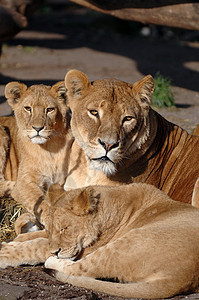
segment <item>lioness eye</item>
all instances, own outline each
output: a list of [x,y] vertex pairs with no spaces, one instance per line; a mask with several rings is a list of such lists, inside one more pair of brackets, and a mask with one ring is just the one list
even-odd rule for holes
[[24,109],[29,112],[31,112],[31,107],[29,106],[25,106]]
[[56,108],[47,108],[47,113],[53,112],[55,109]]
[[131,116],[126,116],[125,118],[124,116],[123,122],[127,122],[132,120],[134,118]]
[[97,110],[92,110],[88,111],[91,112],[89,113],[96,117],[98,118],[99,116],[99,114]]

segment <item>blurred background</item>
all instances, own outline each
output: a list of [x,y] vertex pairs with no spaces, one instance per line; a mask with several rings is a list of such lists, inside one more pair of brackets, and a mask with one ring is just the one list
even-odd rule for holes
[[[118,5],[119,1],[86,1],[48,0],[42,1],[0,0],[0,39],[1,45],[0,68],[0,115],[9,115],[13,113],[5,101],[4,92],[5,85],[11,81],[20,81],[29,85],[41,83],[51,85],[58,81],[63,80],[67,71],[73,68],[79,69],[87,74],[91,80],[103,78],[116,78],[127,82],[133,83],[148,74],[152,75],[157,78],[156,86],[165,78],[173,97],[175,105],[161,104],[156,105],[157,110],[168,119],[191,132],[195,125],[199,123],[199,5],[197,0],[193,6],[194,10],[188,11],[188,6],[184,10],[187,14],[187,20],[177,12],[171,20],[164,18],[164,10],[160,15],[152,12],[152,15],[147,15],[155,6],[152,0],[148,1],[148,7],[146,7],[146,1],[142,1],[145,7],[138,6],[136,16],[132,14],[133,5],[124,5],[134,1],[123,1],[123,7]],[[187,5],[194,1],[173,1],[178,4],[171,8],[178,8],[180,3]],[[156,9],[164,9],[168,10],[171,6],[160,6]],[[165,93],[160,88],[162,95],[158,98],[165,98]],[[143,22],[136,22],[131,19],[136,17]],[[192,21],[188,19],[189,13],[193,15]],[[179,28],[173,26],[172,20],[176,22]],[[83,6],[73,2],[82,2]],[[145,13],[139,15],[140,10]],[[166,23],[167,26],[163,25],[158,23]],[[198,14],[198,19],[193,18]],[[118,15],[121,19],[112,15]],[[188,25],[184,25],[184,19]],[[95,7],[96,3],[101,4]]]

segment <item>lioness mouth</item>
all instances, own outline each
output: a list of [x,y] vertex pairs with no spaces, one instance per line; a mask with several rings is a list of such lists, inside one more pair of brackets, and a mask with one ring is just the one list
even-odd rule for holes
[[113,163],[107,156],[103,156],[98,158],[94,158],[91,160],[98,161],[109,161]]

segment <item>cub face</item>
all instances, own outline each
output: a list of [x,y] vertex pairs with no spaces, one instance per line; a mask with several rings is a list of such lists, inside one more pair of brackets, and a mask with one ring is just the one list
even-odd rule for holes
[[52,86],[53,87],[42,85],[35,85],[28,88],[25,84],[17,82],[11,82],[6,85],[5,90],[5,95],[7,99],[8,103],[13,109],[16,119],[19,131],[22,136],[29,139],[33,143],[38,144],[42,144],[46,143],[51,136],[54,135],[61,122],[66,122],[66,114],[67,110],[66,101],[66,91],[64,86],[64,82],[59,82]]
[[[51,253],[56,255],[60,258],[68,258],[73,260],[81,253],[82,249],[88,247],[91,243],[97,239],[99,233],[97,228],[92,226],[92,221],[96,214],[99,195],[94,195],[94,191],[92,187],[88,187],[83,189],[77,189],[69,191],[64,191],[59,185],[55,184],[49,188],[46,196],[46,200],[49,205],[49,217],[46,226],[46,228],[49,234],[49,244]],[[90,223],[90,226],[87,224]]]
[[149,112],[149,107],[154,89],[154,83],[153,78],[149,75],[133,85],[113,79],[98,80],[93,83],[91,83],[85,74],[76,70],[71,70],[66,74],[65,81],[69,103],[72,113],[71,127],[74,136],[80,146],[84,151],[90,163],[91,167],[101,170],[107,175],[111,175],[115,173],[117,169],[117,165],[125,158],[140,148],[148,137],[149,133],[147,127],[147,120]]

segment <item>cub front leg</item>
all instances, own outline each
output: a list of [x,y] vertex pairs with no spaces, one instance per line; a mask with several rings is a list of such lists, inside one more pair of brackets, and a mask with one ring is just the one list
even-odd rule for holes
[[14,239],[12,242],[24,242],[30,240],[41,238],[48,238],[48,234],[46,230],[44,229],[45,230],[41,230],[33,232],[29,232],[20,234],[16,237]]
[[[106,273],[106,269],[105,265],[108,265],[107,260],[105,263],[105,259],[103,255],[101,257],[101,251],[97,250],[81,259],[76,261],[72,261],[69,259],[60,259],[54,256],[50,256],[45,263],[45,267],[49,269],[53,269],[59,272],[65,273],[66,275],[79,276],[91,277],[95,278],[100,277],[104,277],[104,270]],[[111,266],[107,267],[109,266],[106,267],[111,268]]]
[[23,173],[23,168],[21,165],[20,168],[18,178],[16,183],[11,194],[11,195],[17,202],[22,204],[28,211],[30,213],[34,215],[41,224],[45,225],[45,219],[47,218],[48,214],[48,206],[46,202],[44,202],[44,198],[47,186],[44,186],[48,184],[44,181],[44,177],[40,174],[39,170],[31,170],[31,172],[27,172]]
[[0,197],[4,196],[6,193],[6,195],[10,195],[10,193],[13,188],[15,184],[15,181],[7,180],[5,180],[4,175],[5,170],[9,151],[10,142],[10,138],[7,133],[5,129],[1,124],[0,126]]
[[25,213],[21,215],[16,219],[14,226],[15,226],[15,231],[17,235],[18,235],[22,233],[32,232],[37,231],[41,229],[42,229],[40,223],[39,224],[36,218],[33,214],[29,213]]
[[30,240],[22,242],[15,242],[15,241],[8,243],[2,243],[0,251],[0,268],[5,268],[9,266],[15,267],[20,265],[23,264],[27,264],[34,265],[39,263],[43,263],[50,255],[48,239],[46,238],[38,238],[36,239]]

